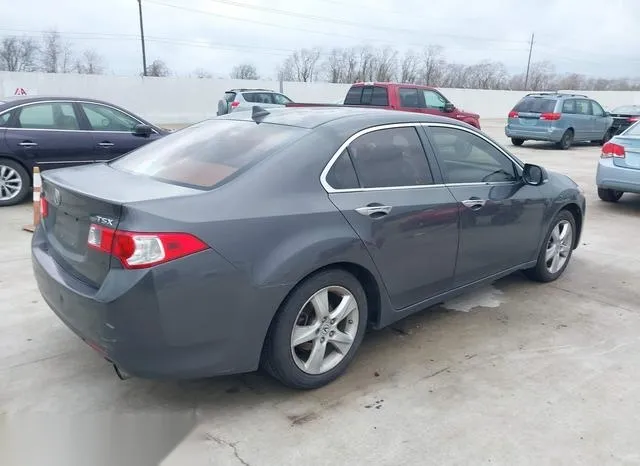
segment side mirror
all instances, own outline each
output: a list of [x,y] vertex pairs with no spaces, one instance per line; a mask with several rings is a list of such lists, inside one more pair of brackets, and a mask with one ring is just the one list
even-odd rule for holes
[[134,127],[133,135],[139,137],[149,137],[152,133],[152,129],[150,126],[143,124],[139,124]]
[[523,171],[522,177],[524,182],[529,185],[536,186],[542,185],[548,178],[546,170],[544,168],[537,165],[529,164],[525,164]]
[[448,113],[453,112],[455,109],[455,105],[449,102],[445,103],[443,111]]

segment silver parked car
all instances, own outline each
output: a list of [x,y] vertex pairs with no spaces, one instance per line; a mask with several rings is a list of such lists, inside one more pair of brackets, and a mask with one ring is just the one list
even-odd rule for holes
[[637,122],[622,133],[614,137],[603,146],[596,177],[596,182],[598,189],[598,194],[601,199],[608,202],[617,202],[625,192],[640,193],[640,123]]
[[555,93],[534,93],[526,96],[520,100],[509,114],[505,132],[515,146],[520,146],[527,140],[556,142],[557,147],[564,150],[570,148],[573,143],[590,141],[605,144],[613,135],[613,118],[594,100],[583,95]]
[[280,93],[271,90],[263,89],[234,89],[226,91],[224,97],[218,103],[218,108],[217,115],[219,116],[231,113],[233,111],[251,110],[256,104],[263,108],[283,107],[287,104],[293,102],[290,98]]

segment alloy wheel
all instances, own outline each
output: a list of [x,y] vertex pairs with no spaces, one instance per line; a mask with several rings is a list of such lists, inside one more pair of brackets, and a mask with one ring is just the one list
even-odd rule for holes
[[570,255],[573,242],[573,233],[571,223],[566,220],[562,220],[554,227],[548,241],[545,256],[545,264],[549,273],[556,274],[566,263]]
[[338,365],[349,352],[354,342],[358,330],[359,318],[359,311],[356,299],[350,291],[340,286],[330,286],[317,291],[302,307],[297,315],[291,335],[291,352],[296,366],[305,373],[314,375],[326,373]]
[[21,192],[23,180],[22,179],[17,171],[11,167],[0,164],[0,200],[5,201],[13,199]]

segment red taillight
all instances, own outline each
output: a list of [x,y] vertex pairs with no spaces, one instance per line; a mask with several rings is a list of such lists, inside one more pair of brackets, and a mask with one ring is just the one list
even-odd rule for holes
[[624,147],[615,143],[609,142],[603,145],[602,149],[601,158],[613,158],[611,157],[620,158],[625,158],[626,155]]
[[111,255],[119,260],[125,268],[132,269],[146,268],[180,258],[199,252],[208,248],[206,244],[194,236],[186,233],[146,233],[115,230],[92,224],[89,231],[88,246],[92,248]]
[[519,112],[515,111],[511,111],[508,115],[509,118],[519,118]]
[[629,119],[628,117],[628,122],[633,123],[634,123],[640,120],[640,117],[630,117]]
[[542,120],[555,121],[560,119],[562,115],[560,114],[562,113],[543,113],[540,115],[540,119]]
[[40,201],[40,216],[42,220],[48,216],[48,202],[44,196],[41,196]]
[[234,108],[239,106],[240,102],[236,101],[232,101],[234,102],[231,102],[231,107]]

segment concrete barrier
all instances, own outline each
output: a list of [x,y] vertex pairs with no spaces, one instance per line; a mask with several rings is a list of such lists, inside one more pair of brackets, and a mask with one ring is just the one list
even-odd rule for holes
[[[0,72],[0,90],[4,96],[19,94],[60,95],[98,98],[120,105],[158,124],[180,124],[196,122],[216,115],[218,101],[226,90],[233,88],[256,87],[279,90],[279,82],[263,80],[257,81],[171,77],[164,78],[97,75]],[[515,91],[460,89],[440,89],[457,107],[479,113],[482,119],[495,118],[504,118],[525,92]],[[284,93],[294,100],[300,102],[337,103],[343,99],[350,84],[284,82],[283,87]],[[606,108],[627,104],[640,104],[640,92],[597,91],[591,92],[579,91],[596,99]]]

